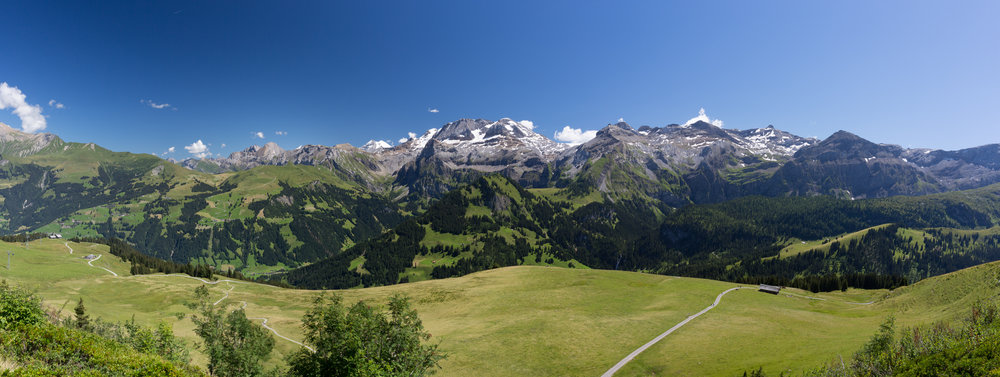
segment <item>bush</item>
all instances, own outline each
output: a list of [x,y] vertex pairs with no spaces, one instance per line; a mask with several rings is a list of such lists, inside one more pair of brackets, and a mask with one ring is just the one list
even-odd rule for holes
[[288,357],[290,368],[289,375],[296,376],[420,376],[432,374],[443,356],[437,349],[437,345],[424,345],[431,335],[424,331],[421,321],[405,297],[397,295],[390,298],[387,314],[380,308],[359,302],[349,308],[345,307],[340,296],[336,295],[329,298],[319,297],[303,319],[307,342],[316,346],[316,351],[312,352],[303,348]]
[[[39,298],[24,290],[9,285],[4,281],[0,281],[0,358],[14,364],[18,368],[0,372],[0,376],[195,376],[202,375],[197,369],[186,365],[186,351],[182,349],[157,347],[164,344],[180,347],[169,328],[161,327],[154,332],[131,323],[133,333],[148,332],[151,336],[150,343],[153,347],[143,348],[117,342],[86,331],[76,329],[77,321],[70,318],[64,319],[65,327],[58,326],[47,321]],[[89,322],[87,327],[95,330],[105,327],[100,320]],[[128,339],[140,339],[137,335]]]
[[11,372],[4,372],[3,376],[49,376],[73,375],[96,376],[177,376],[200,375],[195,370],[176,365],[155,355],[140,353],[107,339],[83,331],[61,327],[46,323],[19,324],[8,331],[0,332],[0,347],[5,357],[14,359],[22,367]]
[[[981,302],[972,306],[969,316],[957,324],[940,323],[927,327],[916,327],[897,332],[891,317],[885,322],[867,344],[847,363],[838,362],[829,367],[819,369],[805,374],[806,376],[827,377],[935,376],[977,376],[1000,375],[1000,309],[995,303]],[[750,375],[764,377],[763,372],[759,369]]]
[[25,290],[9,285],[4,280],[0,282],[0,330],[8,330],[19,325],[28,325],[41,323],[45,323],[45,314],[41,307],[41,303],[40,299]]

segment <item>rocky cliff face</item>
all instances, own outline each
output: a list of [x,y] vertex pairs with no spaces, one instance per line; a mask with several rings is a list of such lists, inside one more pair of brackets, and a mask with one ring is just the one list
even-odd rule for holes
[[0,156],[15,157],[23,157],[37,153],[50,146],[57,147],[61,147],[64,143],[60,138],[53,134],[49,133],[40,133],[36,134],[26,133],[11,127],[3,123],[0,123]]

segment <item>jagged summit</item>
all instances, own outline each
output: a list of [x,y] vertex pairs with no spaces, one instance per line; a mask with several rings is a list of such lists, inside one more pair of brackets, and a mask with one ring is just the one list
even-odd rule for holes
[[392,146],[389,142],[382,140],[376,140],[372,139],[374,140],[370,140],[360,148],[368,152],[376,152],[387,149],[392,148]]
[[[1000,181],[1000,148],[980,148],[953,152],[907,149],[894,145],[873,143],[849,132],[840,131],[823,140],[798,136],[770,125],[743,130],[722,128],[722,121],[710,118],[703,109],[685,123],[655,127],[644,125],[637,129],[620,119],[595,132],[595,137],[582,144],[558,143],[536,132],[533,122],[503,118],[496,120],[464,118],[400,140],[397,146],[383,140],[371,140],[362,147],[310,145],[287,151],[272,143],[251,147],[224,158],[183,161],[185,167],[212,172],[242,170],[262,165],[304,164],[344,170],[344,175],[371,185],[385,176],[412,195],[436,196],[484,173],[500,173],[528,187],[551,187],[585,179],[603,192],[631,192],[637,188],[674,206],[689,202],[712,202],[749,194],[782,195],[848,194],[855,198],[936,192],[953,188],[969,188]],[[856,171],[867,178],[849,178],[849,171]]]

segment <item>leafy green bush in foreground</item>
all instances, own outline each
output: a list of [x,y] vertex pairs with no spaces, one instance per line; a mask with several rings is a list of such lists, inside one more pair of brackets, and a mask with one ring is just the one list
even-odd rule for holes
[[[957,324],[940,323],[927,327],[916,327],[897,332],[892,318],[886,321],[868,343],[848,362],[838,362],[828,367],[818,369],[804,374],[809,377],[847,377],[918,376],[1000,376],[1000,308],[994,303],[976,303],[967,318]],[[743,376],[758,377],[766,376],[761,370],[745,372]]]
[[185,364],[171,362],[157,354],[141,352],[132,347],[83,330],[58,326],[48,322],[37,297],[21,289],[0,282],[0,360],[5,370],[0,371],[1,376],[202,376],[197,370]]

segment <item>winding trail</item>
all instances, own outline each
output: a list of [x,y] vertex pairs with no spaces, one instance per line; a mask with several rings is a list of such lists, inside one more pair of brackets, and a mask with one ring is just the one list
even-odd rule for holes
[[723,296],[730,292],[741,289],[749,289],[753,287],[740,286],[731,288],[719,294],[711,305],[699,312],[687,318],[666,331],[647,343],[637,349],[616,364],[601,376],[604,377],[611,377],[621,368],[641,353],[684,325],[701,315],[716,307],[720,302]]
[[116,277],[120,276],[119,275],[113,271],[104,267],[97,266],[93,266],[92,264],[93,262],[98,260],[101,258],[102,254],[98,254],[97,257],[88,261],[88,265],[92,267],[99,268],[104,270],[110,273]]
[[[231,287],[225,292],[225,296],[216,301],[213,306],[217,305],[229,297],[230,292],[236,287],[230,283],[255,284],[260,284],[251,282],[232,280],[228,279],[212,281],[197,277],[190,276],[185,274],[166,274],[162,275],[137,275],[146,277],[167,276],[181,277],[193,279],[209,285],[214,285],[225,282]],[[315,352],[315,349],[300,342],[292,339],[280,334],[273,328],[267,325],[269,319],[265,317],[249,317],[246,319],[257,320],[262,320],[262,326],[281,338],[310,350],[311,352]],[[240,301],[242,304],[241,308],[244,309],[248,306],[246,301]]]
[[[732,291],[742,289],[754,289],[754,287],[744,286],[738,286],[727,290],[719,294],[712,305],[693,315],[688,317],[676,325],[634,351],[623,359],[602,375],[602,377],[611,377],[621,368],[641,353],[687,323],[717,306],[720,302],[723,296]],[[787,292],[781,292],[786,296],[812,300],[829,301],[824,298],[800,295]],[[873,300],[868,302],[862,303],[843,301],[842,303],[858,305],[872,305],[877,300]]]
[[[212,281],[197,277],[190,276],[185,274],[174,274],[154,275],[134,275],[131,277],[141,276],[145,277],[168,276],[182,277],[197,280],[208,285],[216,285],[225,282],[230,288],[224,292],[226,294],[212,305],[216,306],[229,297],[230,293],[234,290],[235,286],[231,283],[254,284],[260,284],[250,282],[227,279]],[[300,342],[292,339],[280,334],[273,328],[267,325],[269,319],[264,317],[256,317],[254,318],[247,318],[253,320],[262,320],[262,326],[269,330],[277,336],[283,339],[303,347],[315,353],[315,349]],[[116,277],[120,276],[116,273],[106,268],[98,266],[93,266],[93,262],[98,260],[103,255],[98,253],[98,256],[87,263],[92,267],[100,268],[110,273]],[[73,249],[69,246],[68,242],[64,244],[69,250],[72,255]],[[243,310],[247,305],[246,301],[241,301]]]
[[257,317],[259,318],[247,318],[253,320],[262,320],[261,326],[269,330],[277,336],[288,341],[299,345],[305,348],[314,353],[317,352],[313,348],[302,343],[298,341],[291,339],[280,334],[273,328],[267,326],[268,318]]
[[222,302],[224,300],[229,297],[230,292],[236,287],[234,286],[228,282],[227,281],[227,285],[229,285],[229,289],[225,291],[225,296],[213,303],[213,306],[215,306]]

